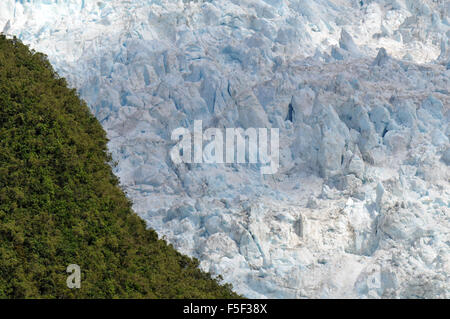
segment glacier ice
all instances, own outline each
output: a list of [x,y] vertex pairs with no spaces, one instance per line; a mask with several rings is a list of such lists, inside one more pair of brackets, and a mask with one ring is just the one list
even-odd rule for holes
[[[0,30],[11,36],[15,35],[35,49],[46,53],[58,72],[77,88],[107,132],[110,151],[118,164],[115,170],[137,213],[180,251],[199,258],[202,268],[233,284],[236,291],[248,297],[271,298],[437,298],[450,297],[450,145],[449,44],[450,26],[448,1],[374,0],[369,1],[333,0],[225,0],[203,1],[159,0],[120,1],[60,0],[0,1]],[[280,129],[280,169],[277,174],[262,176],[254,165],[173,165],[169,156],[171,130],[180,126],[192,128],[194,120],[202,120],[205,127],[275,127]]]

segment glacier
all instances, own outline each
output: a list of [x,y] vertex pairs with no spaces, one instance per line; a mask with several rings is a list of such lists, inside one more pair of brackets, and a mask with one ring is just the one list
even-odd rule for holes
[[[79,92],[108,134],[110,151],[116,164],[114,169],[136,212],[154,229],[183,253],[199,258],[203,269],[233,284],[235,291],[251,298],[450,298],[450,47],[450,2],[441,0],[378,0],[364,1],[342,0],[215,0],[205,1],[171,0],[101,1],[79,0],[5,0],[0,2],[0,31],[9,36],[15,36],[34,49],[45,53],[58,72]],[[178,127],[192,128],[194,120],[202,120],[205,127],[264,127],[280,129],[280,169],[276,175],[261,175],[257,165],[233,164],[173,164],[169,156],[171,131]]]

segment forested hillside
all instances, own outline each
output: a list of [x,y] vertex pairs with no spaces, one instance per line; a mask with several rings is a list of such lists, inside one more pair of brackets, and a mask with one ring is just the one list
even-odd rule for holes
[[[75,91],[68,88],[65,80],[57,75],[49,63],[45,55],[31,51],[17,39],[10,40],[0,35],[0,298],[7,298],[117,298],[220,298],[237,297],[228,286],[222,286],[208,274],[199,270],[197,261],[182,255],[164,241],[159,239],[155,231],[146,229],[144,222],[132,211],[130,203],[118,185],[118,180],[113,174],[109,163],[111,159],[107,152],[107,138],[101,126]],[[78,264],[81,268],[81,289],[68,289],[66,285],[66,267],[70,264]]]

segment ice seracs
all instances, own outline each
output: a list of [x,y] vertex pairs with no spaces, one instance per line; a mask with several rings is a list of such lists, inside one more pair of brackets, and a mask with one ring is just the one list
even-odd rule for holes
[[[0,2],[0,28],[9,35],[16,35],[35,49],[46,53],[61,75],[77,88],[108,133],[110,150],[117,163],[116,172],[140,216],[181,251],[199,258],[202,267],[232,283],[237,291],[249,297],[302,298],[345,297],[372,298],[450,298],[450,237],[449,104],[448,36],[449,32],[448,1],[349,1],[320,0],[312,1],[168,1],[7,1]],[[277,174],[261,176],[258,165],[222,164],[210,165],[174,164],[169,157],[171,131],[179,126],[191,129],[195,120],[202,120],[205,128],[248,127],[280,128],[280,166]]]

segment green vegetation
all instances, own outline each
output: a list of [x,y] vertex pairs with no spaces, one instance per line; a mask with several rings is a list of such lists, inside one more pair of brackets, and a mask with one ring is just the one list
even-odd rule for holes
[[[17,39],[9,40],[0,34],[0,298],[221,298],[238,297],[228,285],[221,286],[218,280],[199,270],[197,261],[182,255],[164,241],[159,239],[155,231],[146,229],[144,222],[131,210],[131,205],[118,185],[118,181],[108,164],[112,160],[107,152],[107,139],[102,127],[89,111],[85,103],[79,99],[75,90],[68,89],[65,79],[59,78],[52,68],[45,55],[31,51]],[[81,289],[68,289],[66,285],[66,267],[70,264],[79,264],[82,272]]]

